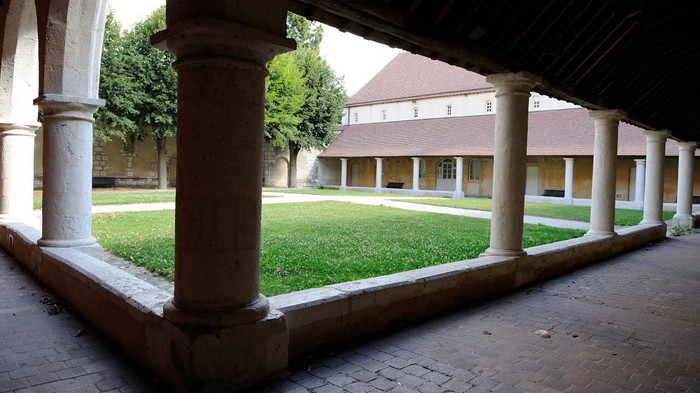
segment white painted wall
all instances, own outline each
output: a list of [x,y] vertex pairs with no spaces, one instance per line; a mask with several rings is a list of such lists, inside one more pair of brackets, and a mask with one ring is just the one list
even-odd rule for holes
[[[343,124],[348,125],[426,119],[447,117],[447,106],[452,105],[451,117],[472,116],[495,114],[496,108],[495,91],[489,91],[471,94],[436,97],[414,100],[407,100],[375,104],[346,108],[347,112],[344,116]],[[530,98],[529,110],[532,112],[550,110],[574,108],[579,107],[571,103],[535,93]],[[486,101],[492,102],[491,112],[486,111]],[[418,108],[419,118],[414,117],[414,108]],[[382,119],[382,113],[386,110],[386,119]]]

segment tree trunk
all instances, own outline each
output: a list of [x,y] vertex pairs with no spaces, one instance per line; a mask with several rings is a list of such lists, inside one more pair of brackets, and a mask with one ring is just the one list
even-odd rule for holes
[[297,182],[297,158],[300,148],[295,144],[290,142],[289,145],[290,154],[290,158],[288,168],[288,188],[296,188]]
[[167,138],[163,136],[163,138],[155,140],[157,149],[158,159],[158,189],[162,190],[166,190],[168,188],[167,169],[166,152],[167,154],[166,146],[166,142]]

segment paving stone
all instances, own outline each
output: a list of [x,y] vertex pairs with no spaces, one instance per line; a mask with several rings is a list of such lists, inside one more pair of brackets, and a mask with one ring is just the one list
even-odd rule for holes
[[379,377],[369,382],[369,384],[380,390],[381,390],[385,391],[395,387],[399,385],[398,384],[383,377]]

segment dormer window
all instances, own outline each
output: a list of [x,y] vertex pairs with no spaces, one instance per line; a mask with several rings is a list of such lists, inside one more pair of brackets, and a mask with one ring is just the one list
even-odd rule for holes
[[416,107],[414,107],[413,110],[413,116],[414,118],[418,118],[419,116],[418,108]]
[[381,118],[384,122],[387,118],[387,112],[386,110],[382,110],[381,117]]
[[488,112],[492,112],[492,101],[488,100],[485,104],[485,111]]
[[447,116],[451,116],[452,114],[452,107],[451,105],[447,105],[446,108],[446,114]]

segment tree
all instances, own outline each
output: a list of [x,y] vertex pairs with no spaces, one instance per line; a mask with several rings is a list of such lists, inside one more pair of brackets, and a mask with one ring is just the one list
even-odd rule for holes
[[144,139],[150,135],[156,143],[158,159],[158,189],[167,189],[166,141],[168,137],[176,134],[177,92],[177,77],[171,66],[175,60],[174,56],[169,52],[153,48],[150,43],[151,35],[166,28],[165,19],[165,9],[163,5],[143,21],[136,24],[133,30],[122,34],[118,24],[114,21],[111,11],[107,19],[102,59],[100,95],[107,100],[105,107],[97,112],[96,138],[104,140],[116,136],[126,143]]
[[[337,77],[326,61],[320,57],[319,50],[323,35],[322,27],[298,15],[287,13],[288,36],[296,41],[299,49],[291,53],[276,57],[289,56],[301,73],[301,77],[297,79],[303,83],[303,103],[297,110],[286,113],[297,120],[287,124],[294,129],[289,128],[283,133],[276,133],[268,132],[268,120],[274,113],[266,111],[266,137],[272,140],[273,144],[281,146],[289,145],[290,157],[288,169],[288,184],[289,188],[296,187],[297,158],[299,153],[302,149],[321,148],[327,147],[335,136],[334,132],[342,117],[342,107],[347,98],[342,82],[342,78]],[[270,68],[271,79],[274,77]]]
[[295,137],[296,126],[303,120],[297,115],[306,97],[304,90],[304,84],[302,72],[295,63],[292,54],[286,53],[275,57],[267,66],[269,73],[266,83],[265,106],[265,137],[275,145],[284,146],[287,140]]

